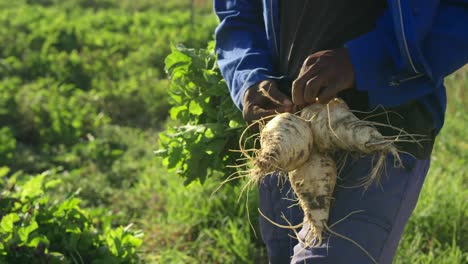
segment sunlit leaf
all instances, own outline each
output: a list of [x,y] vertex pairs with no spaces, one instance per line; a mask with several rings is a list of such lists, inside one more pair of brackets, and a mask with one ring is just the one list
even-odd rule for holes
[[20,220],[20,217],[15,213],[11,213],[2,217],[0,224],[1,231],[6,233],[11,232],[13,231],[14,223]]
[[29,236],[30,233],[34,231],[38,228],[38,226],[37,222],[33,220],[27,226],[21,227],[18,230],[18,234],[20,238],[20,240],[24,243],[28,242]]

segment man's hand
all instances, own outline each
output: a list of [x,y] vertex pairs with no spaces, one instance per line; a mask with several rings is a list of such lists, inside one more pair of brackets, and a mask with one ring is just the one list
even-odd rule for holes
[[344,48],[332,50],[326,50],[315,53],[307,57],[303,64],[298,77],[293,83],[292,88],[292,101],[297,105],[311,104],[316,102],[316,97],[322,103],[326,103],[335,97],[341,91],[352,88],[354,84],[354,71],[349,56],[348,50]]
[[277,113],[288,112],[292,112],[293,108],[293,105],[290,99],[279,90],[278,85],[275,80],[265,80],[251,87],[245,92],[243,100],[243,117],[249,124],[266,117],[271,116]]

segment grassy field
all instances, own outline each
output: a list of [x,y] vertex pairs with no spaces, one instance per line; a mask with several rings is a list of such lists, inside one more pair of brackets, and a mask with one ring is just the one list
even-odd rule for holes
[[467,109],[468,97],[466,90],[468,86],[468,67],[465,68],[448,78],[446,82],[447,90],[449,95],[445,126],[438,137],[433,151],[431,167],[417,206],[405,230],[404,237],[400,244],[395,263],[468,263],[468,241],[466,237],[468,229],[468,203],[466,203],[468,196],[468,146],[466,125],[468,121]]
[[[30,179],[45,171],[53,179],[60,179],[61,183],[50,195],[52,200],[72,196],[82,199],[81,207],[88,212],[97,229],[133,225],[132,230],[142,230],[144,243],[137,249],[142,263],[265,263],[265,250],[258,233],[256,190],[251,190],[238,201],[241,186],[227,184],[215,192],[220,183],[219,177],[210,178],[203,185],[197,182],[184,187],[183,180],[175,174],[166,170],[154,152],[158,147],[158,132],[167,127],[168,108],[166,92],[169,82],[163,68],[163,60],[170,50],[170,45],[181,42],[192,47],[203,48],[212,37],[215,20],[209,9],[210,1],[195,1],[197,8],[194,24],[190,25],[189,1],[176,0],[164,1],[68,0],[14,1],[0,0],[0,21],[8,26],[0,28],[0,167],[8,167],[10,172],[6,177]],[[467,134],[468,114],[467,106],[468,68],[464,67],[446,81],[449,98],[446,124],[437,139],[432,158],[432,165],[416,209],[407,226],[394,263],[445,263],[449,264],[468,263],[468,148]]]

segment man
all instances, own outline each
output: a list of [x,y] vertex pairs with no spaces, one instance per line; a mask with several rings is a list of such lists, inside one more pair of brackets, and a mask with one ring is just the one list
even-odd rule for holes
[[[291,112],[295,108],[317,102],[324,103],[335,97],[342,97],[351,108],[364,112],[380,106],[399,114],[390,116],[376,115],[376,121],[389,123],[412,133],[424,134],[428,139],[422,144],[402,144],[398,146],[413,155],[402,155],[405,168],[395,168],[390,157],[380,186],[374,185],[365,191],[355,185],[369,172],[373,157],[365,157],[345,163],[334,196],[329,222],[334,231],[350,238],[362,246],[370,256],[349,241],[331,235],[319,247],[307,248],[288,236],[292,233],[276,227],[260,218],[262,237],[266,245],[270,263],[391,263],[406,223],[415,206],[424,179],[428,171],[433,140],[443,126],[446,103],[444,78],[468,62],[468,0],[441,1],[435,0],[369,0],[357,2],[342,0],[214,0],[214,8],[221,22],[216,31],[216,50],[221,71],[227,82],[234,102],[242,111],[247,123],[278,112]],[[302,212],[296,207],[290,207],[292,198],[288,186],[277,186],[278,180],[274,174],[259,186],[260,208],[265,215],[279,223],[285,223],[281,218],[282,212],[294,225],[302,221]],[[384,134],[395,134],[397,131],[381,129]],[[359,117],[371,118],[371,115],[363,114]]]

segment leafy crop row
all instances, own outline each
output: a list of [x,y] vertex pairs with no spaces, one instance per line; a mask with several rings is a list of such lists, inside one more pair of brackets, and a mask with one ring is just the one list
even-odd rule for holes
[[[212,33],[209,24],[203,21],[213,21],[201,15],[197,21],[202,28],[195,30],[187,23],[191,16],[185,11],[173,11],[164,16],[155,11],[133,13],[122,10],[109,10],[75,9],[65,12],[59,8],[46,8],[35,5],[23,5],[15,4],[0,13],[0,24],[5,25],[0,28],[0,80],[5,88],[0,92],[11,96],[23,92],[26,102],[42,102],[37,96],[28,94],[43,89],[66,89],[59,92],[66,98],[76,90],[86,91],[87,96],[94,99],[90,103],[95,112],[102,113],[110,117],[114,123],[144,127],[154,127],[160,124],[165,118],[168,106],[166,102],[165,89],[164,58],[170,51],[168,42],[185,42],[195,47],[205,45],[206,41]],[[142,107],[133,110],[129,105]],[[61,101],[53,104],[64,106]],[[76,138],[76,134],[69,137]]]
[[28,262],[37,263],[138,263],[137,249],[141,243],[141,239],[128,228],[110,229],[108,225],[102,230],[98,230],[90,217],[80,206],[80,200],[72,195],[61,201],[52,202],[48,193],[60,184],[60,180],[50,180],[50,173],[46,172],[22,181],[17,180],[19,173],[6,178],[9,168],[0,166],[0,186],[3,190],[0,194],[0,263],[24,263]]
[[152,170],[155,161],[153,151],[157,146],[155,138],[157,129],[162,128],[168,115],[168,82],[164,69],[164,59],[170,51],[170,43],[183,42],[195,47],[203,47],[212,34],[213,17],[199,13],[191,26],[191,12],[174,8],[185,5],[187,1],[171,1],[159,4],[149,1],[69,0],[63,1],[48,0],[32,1],[26,0],[10,1],[0,0],[0,87],[0,263],[135,263],[141,260],[142,235],[122,226],[138,222],[138,216],[144,215],[148,206],[153,206],[147,198],[153,190],[143,192],[133,189],[142,186],[141,175]]

